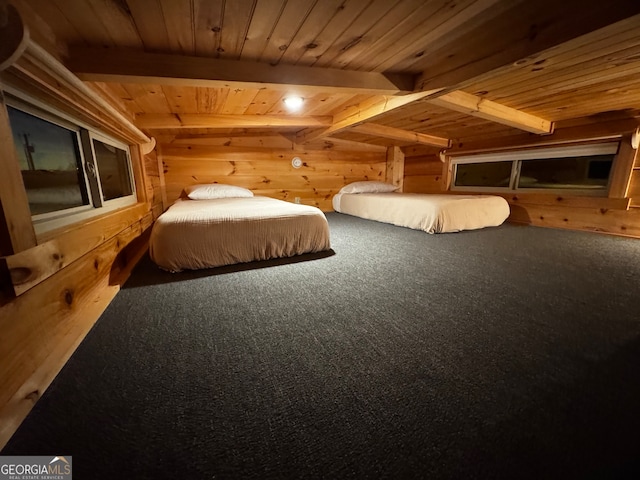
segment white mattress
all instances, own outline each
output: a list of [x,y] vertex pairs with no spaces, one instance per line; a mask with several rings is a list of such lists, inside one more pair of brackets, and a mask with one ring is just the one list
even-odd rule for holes
[[482,195],[468,195],[393,193],[360,193],[356,194],[336,194],[332,201],[334,209],[338,212],[368,219],[424,231],[430,233],[456,232],[500,225],[509,217],[510,210],[508,202],[500,196]]
[[329,227],[323,212],[315,207],[290,203],[272,198],[256,196],[243,198],[225,198],[210,200],[178,200],[158,218],[153,227],[150,240],[150,255],[153,261],[163,269],[176,272],[187,269],[197,269],[291,256],[307,253],[324,251],[330,249]]

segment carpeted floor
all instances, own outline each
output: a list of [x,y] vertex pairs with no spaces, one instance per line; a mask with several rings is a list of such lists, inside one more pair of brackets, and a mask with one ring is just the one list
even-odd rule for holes
[[76,479],[395,478],[463,479],[639,478],[640,462],[640,241],[594,234],[508,225],[478,231],[433,235],[333,213],[327,215],[331,228],[333,255],[177,274],[162,273],[146,257],[1,454],[72,455]]

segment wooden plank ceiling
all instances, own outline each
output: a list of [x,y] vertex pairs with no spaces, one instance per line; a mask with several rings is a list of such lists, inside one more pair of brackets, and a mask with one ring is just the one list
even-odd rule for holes
[[[102,95],[113,101],[146,133],[169,141],[213,137],[237,137],[282,134],[298,144],[331,138],[382,145],[428,144],[437,150],[450,144],[530,134],[541,135],[566,126],[573,127],[609,118],[640,119],[640,3],[636,0],[565,0],[309,0],[23,0],[15,3],[35,39]],[[295,93],[306,100],[299,112],[288,112],[282,99]]]

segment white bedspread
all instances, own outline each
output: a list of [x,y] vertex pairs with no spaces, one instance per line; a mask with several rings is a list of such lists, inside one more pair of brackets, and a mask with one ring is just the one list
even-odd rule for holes
[[225,198],[210,200],[179,200],[157,219],[153,227],[150,240],[150,255],[153,261],[162,268],[171,271],[206,268],[245,262],[292,256],[305,253],[318,252],[330,249],[329,227],[323,212],[315,207],[290,203],[272,198],[256,196],[248,198]]
[[424,231],[430,233],[455,232],[500,225],[509,217],[510,209],[507,201],[500,196],[482,195],[417,194],[405,193],[359,193],[357,194],[338,194],[333,197],[333,206],[335,211],[368,219]]

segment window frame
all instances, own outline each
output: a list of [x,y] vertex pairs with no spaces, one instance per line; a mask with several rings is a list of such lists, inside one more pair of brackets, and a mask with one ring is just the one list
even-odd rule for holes
[[[37,235],[62,227],[74,224],[130,206],[138,204],[135,173],[130,145],[107,134],[99,129],[80,120],[40,100],[13,88],[4,88],[6,105],[75,133],[82,167],[82,172],[89,201],[89,205],[84,205],[31,216],[32,224]],[[92,138],[125,151],[132,194],[126,196],[106,201],[102,201],[102,192],[99,180],[99,173],[97,174],[99,198],[91,187],[91,181],[88,167],[89,163],[96,164]],[[92,158],[86,158],[89,152]],[[88,137],[90,143],[85,143]]]
[[83,170],[83,177],[85,181],[85,188],[89,198],[89,204],[40,214],[31,215],[32,221],[34,225],[52,220],[62,216],[78,214],[87,211],[91,211],[95,208],[92,203],[92,197],[90,193],[89,184],[86,174],[86,169],[85,158],[82,147],[81,138],[81,128],[65,119],[60,118],[49,112],[40,110],[40,109],[22,101],[7,96],[5,100],[8,107],[18,110],[62,128],[75,134],[78,151]]
[[[131,205],[137,203],[137,193],[135,183],[135,179],[129,145],[115,140],[111,137],[89,130],[88,135],[90,142],[90,146],[93,157],[92,157],[97,177],[97,184],[102,208],[119,208]],[[132,194],[109,200],[105,200],[100,179],[100,172],[97,163],[97,159],[95,151],[94,139],[104,144],[109,145],[124,151],[127,158],[127,168]]]
[[[488,153],[451,157],[451,191],[484,192],[511,193],[528,193],[569,194],[585,196],[608,196],[617,156],[620,150],[620,138],[614,141],[577,145],[572,145],[505,151],[507,152]],[[614,155],[612,166],[605,188],[594,189],[584,188],[547,188],[521,187],[517,186],[522,168],[522,162],[529,160],[542,160],[558,158],[598,156],[596,155]],[[509,185],[502,187],[472,186],[455,186],[458,165],[499,162],[512,162]]]

